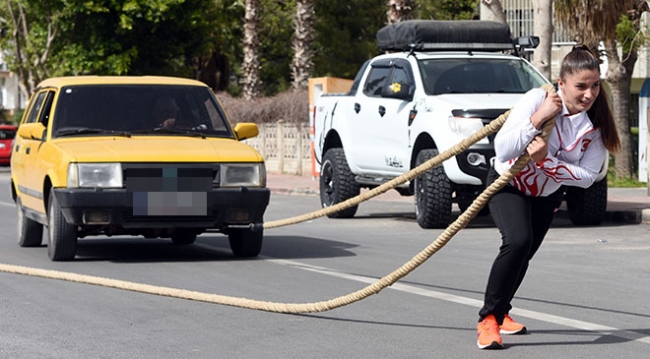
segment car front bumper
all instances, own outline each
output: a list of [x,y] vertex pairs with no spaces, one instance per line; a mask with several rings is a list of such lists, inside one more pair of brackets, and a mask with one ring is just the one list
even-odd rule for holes
[[174,228],[178,227],[222,230],[231,225],[245,225],[262,223],[264,213],[269,203],[270,193],[269,188],[222,188],[214,189],[210,192],[135,192],[124,189],[114,189],[58,188],[52,189],[68,223],[80,226],[120,226],[124,228]]

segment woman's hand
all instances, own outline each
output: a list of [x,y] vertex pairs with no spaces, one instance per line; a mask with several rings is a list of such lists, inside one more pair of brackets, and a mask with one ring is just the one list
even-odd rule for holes
[[536,136],[528,145],[526,149],[527,153],[529,154],[531,158],[536,164],[540,165],[547,156],[548,152],[547,144],[545,140],[540,136]]
[[560,97],[557,93],[547,93],[547,96],[538,110],[531,116],[530,120],[534,127],[541,130],[543,123],[557,115],[561,111],[562,107],[562,101]]

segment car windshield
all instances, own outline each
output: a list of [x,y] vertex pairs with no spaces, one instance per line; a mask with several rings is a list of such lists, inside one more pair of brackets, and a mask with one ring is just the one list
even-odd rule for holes
[[225,116],[209,88],[198,86],[153,85],[79,85],[63,87],[59,95],[58,104],[53,116],[53,136],[100,135],[120,136],[141,135],[181,135],[223,137],[233,138]]
[[519,58],[511,59],[430,59],[420,60],[419,64],[425,91],[428,95],[482,93],[524,93],[535,87],[540,87],[547,81],[527,63]]

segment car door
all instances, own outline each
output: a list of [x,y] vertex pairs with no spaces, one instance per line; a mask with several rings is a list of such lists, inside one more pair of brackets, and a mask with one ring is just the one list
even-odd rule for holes
[[376,65],[374,63],[372,71],[375,71],[384,78],[379,82],[380,76],[369,77],[364,88],[364,93],[367,97],[365,103],[367,114],[363,120],[364,124],[363,135],[358,137],[363,141],[359,145],[364,162],[359,164],[363,172],[372,175],[384,175],[397,176],[409,169],[410,154],[408,132],[410,112],[412,108],[410,104],[414,90],[414,81],[411,67],[407,60],[401,59],[387,59]]
[[[40,138],[21,138],[21,147],[18,151],[23,158],[24,168],[24,178],[20,179],[21,186],[20,191],[24,194],[21,199],[24,206],[45,214],[43,188],[43,182],[45,175],[46,167],[40,158],[46,139],[46,132],[45,130]],[[54,91],[48,89],[39,91],[36,95],[35,101],[26,119],[26,123],[42,123],[47,130],[49,123],[50,114],[54,97]]]

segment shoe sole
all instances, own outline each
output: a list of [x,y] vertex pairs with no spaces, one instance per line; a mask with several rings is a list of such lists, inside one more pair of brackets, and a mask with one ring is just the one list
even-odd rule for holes
[[527,333],[527,329],[528,328],[524,327],[523,328],[517,331],[505,331],[501,329],[500,332],[500,334],[505,335],[510,335],[525,334]]
[[478,340],[477,341],[477,345],[479,349],[503,349],[503,345],[498,343],[497,341],[493,341],[492,343],[488,345],[482,346]]

